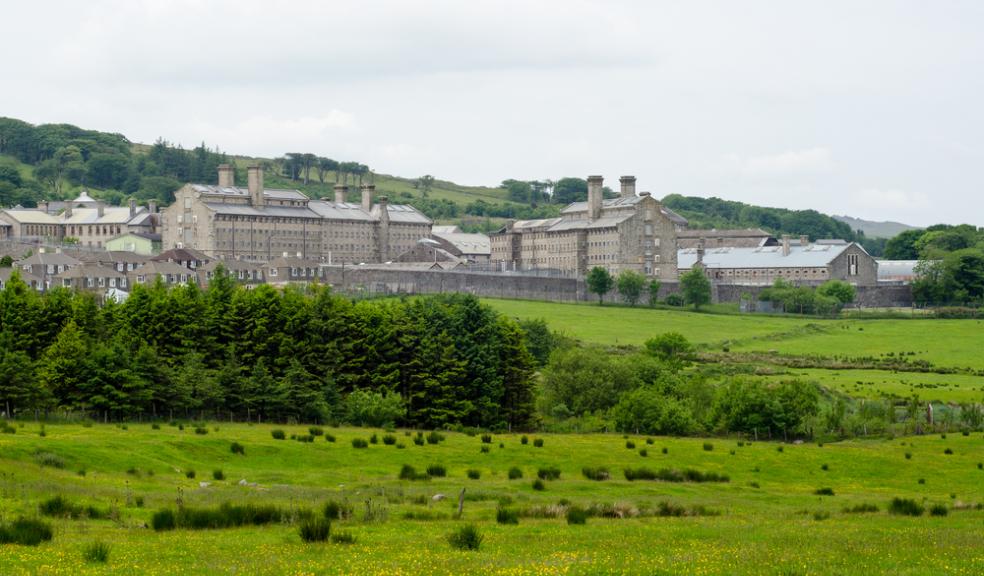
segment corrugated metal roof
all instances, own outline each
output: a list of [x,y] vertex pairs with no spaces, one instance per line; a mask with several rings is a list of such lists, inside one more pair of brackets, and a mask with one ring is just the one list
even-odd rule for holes
[[[774,246],[751,248],[712,248],[705,251],[703,263],[707,268],[728,268],[741,269],[764,268],[819,267],[824,267],[848,248],[849,244],[839,245],[819,245],[813,244],[805,247],[799,246],[791,246],[789,255],[783,255],[781,246]],[[697,252],[695,248],[678,250],[677,264],[679,269],[691,269],[697,259]]]

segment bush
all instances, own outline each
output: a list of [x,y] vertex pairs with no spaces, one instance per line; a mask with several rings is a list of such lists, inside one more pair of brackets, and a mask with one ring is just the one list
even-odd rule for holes
[[278,440],[284,440],[286,437],[285,432],[281,429],[273,429],[275,430],[271,430],[271,435],[273,439]]
[[648,445],[653,445],[654,443],[654,439],[650,437],[648,437],[645,439],[645,443]]
[[941,504],[935,504],[930,507],[929,512],[931,516],[946,516],[948,513],[948,509],[945,505]]
[[571,506],[567,508],[566,517],[567,524],[572,525],[582,525],[586,523],[588,517],[588,513],[585,509],[575,506]]
[[820,495],[833,496],[834,492],[832,488],[827,487],[823,487],[816,490],[814,492],[815,495]]
[[437,444],[445,439],[444,435],[436,431],[431,431],[426,437],[426,442],[429,444]]
[[336,437],[330,433],[326,433],[325,436],[325,440],[328,442],[332,443],[336,442]]
[[89,562],[100,563],[106,563],[108,560],[110,549],[108,544],[101,542],[93,542],[85,547],[82,554],[84,559]]
[[639,455],[642,457],[648,457],[648,450],[644,448],[639,451]]
[[204,435],[208,434],[208,431],[206,427],[197,426],[194,431],[196,435]]
[[237,442],[232,442],[230,446],[230,451],[234,454],[245,455],[245,451],[244,446]]
[[814,520],[819,521],[825,520],[829,518],[830,514],[826,511],[816,511],[813,515]]
[[828,471],[829,469],[829,468],[828,464],[825,463],[821,465],[821,470],[824,471]]
[[706,442],[704,443],[703,444],[703,450],[706,451],[713,451],[714,448],[712,443]]
[[347,545],[356,543],[356,538],[351,532],[343,531],[332,533],[330,539],[332,543],[337,544],[343,544]]
[[468,524],[449,534],[447,538],[449,543],[453,548],[461,550],[478,550],[484,538],[473,524]]
[[665,455],[666,454],[668,454],[668,449],[667,447],[663,447],[661,450],[661,453]]
[[523,475],[522,470],[519,468],[514,466],[509,469],[508,474],[508,478],[511,480],[522,479]]
[[951,448],[947,448],[944,450],[944,454],[947,455],[951,455],[953,454],[953,450]]
[[370,444],[378,444],[379,440],[377,434],[373,433],[370,438],[369,440]]
[[66,464],[63,458],[55,454],[48,452],[40,452],[34,455],[35,462],[43,467],[51,467],[61,469],[65,468]]
[[582,473],[588,480],[601,481],[607,480],[610,478],[610,474],[607,468],[603,467],[584,467],[582,469]]
[[522,445],[527,445],[529,440],[527,436],[525,435],[523,435],[520,440]]
[[53,531],[50,524],[37,519],[21,518],[8,525],[6,524],[0,524],[0,544],[15,544],[31,546],[36,546],[45,541],[50,541],[53,536]]
[[541,479],[537,478],[537,480],[536,478],[532,484],[532,486],[533,490],[538,491],[544,491],[546,488],[545,484]]
[[445,477],[447,473],[445,466],[437,464],[433,464],[428,466],[427,470],[427,474],[432,477]]
[[369,444],[368,441],[362,438],[353,438],[351,442],[353,448],[359,449],[363,449],[368,448]]
[[384,445],[395,445],[397,441],[397,437],[391,434],[387,434],[382,437],[382,441]]
[[871,513],[878,512],[879,510],[878,506],[873,504],[863,503],[852,507],[848,507],[843,510],[844,513]]
[[310,435],[315,437],[319,436],[323,436],[324,432],[323,428],[322,428],[318,426],[312,426],[308,428],[308,430]]
[[424,439],[422,435],[419,434],[413,438],[413,441],[415,445],[420,446],[424,445],[425,443]]
[[480,452],[483,453],[489,453],[490,451],[490,447],[487,445],[482,445],[480,449]]
[[895,515],[922,516],[924,511],[924,507],[913,499],[905,499],[896,497],[892,499],[889,505],[888,510],[889,513]]
[[219,481],[224,480],[225,476],[223,470],[219,469],[214,469],[212,475],[213,479]]
[[195,470],[191,469],[185,472],[186,477],[189,479],[193,479],[197,476]]
[[153,423],[151,426],[152,430],[158,430],[160,429],[160,425],[157,423]]
[[533,442],[534,447],[541,448],[544,444],[544,440],[541,438],[535,438]]
[[404,464],[401,469],[399,476],[400,480],[430,480],[430,475],[423,473],[418,473],[413,466]]
[[297,435],[292,438],[298,441],[304,443],[313,443],[314,439],[314,436],[307,434],[309,435]]
[[561,472],[559,468],[553,467],[549,467],[545,468],[539,468],[537,474],[538,478],[544,480],[556,480],[560,478]]
[[697,483],[710,482],[729,482],[730,478],[726,475],[713,472],[701,472],[696,470],[688,469],[682,471],[666,469],[661,469],[657,471],[642,467],[637,469],[628,468],[624,469],[625,478],[630,481],[641,480],[654,480],[679,483],[680,482],[693,482]]
[[905,459],[909,460],[910,459],[912,458],[912,453],[910,452],[906,452],[905,455]]
[[302,541],[310,543],[313,542],[323,542],[327,540],[330,534],[331,522],[325,518],[314,517],[301,522],[299,528],[299,533]]
[[466,474],[469,479],[475,480],[479,480],[481,476],[481,471],[476,469],[470,469],[468,470],[467,470]]
[[83,506],[70,503],[64,496],[59,495],[43,501],[39,505],[39,510],[40,514],[53,517],[76,518],[86,517],[90,519],[101,519],[107,517],[108,513],[91,505],[87,506]]
[[154,531],[162,531],[173,530],[176,526],[176,520],[174,512],[169,509],[163,509],[154,513],[151,520],[151,524]]
[[503,507],[498,507],[496,514],[496,520],[498,524],[508,524],[515,525],[519,523],[519,516],[517,512]]
[[481,439],[482,443],[487,444],[491,444],[492,442],[492,436],[489,434],[482,434]]
[[635,449],[635,444],[632,440],[627,440],[625,444],[626,449],[631,449],[629,450]]

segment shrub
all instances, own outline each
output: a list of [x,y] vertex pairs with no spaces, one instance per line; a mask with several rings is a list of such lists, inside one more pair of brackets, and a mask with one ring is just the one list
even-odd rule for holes
[[194,469],[190,469],[185,472],[186,477],[189,479],[193,479],[196,477],[196,473]]
[[397,437],[391,434],[387,434],[382,437],[383,444],[386,445],[395,445],[397,441]]
[[151,426],[152,430],[158,430],[160,429],[160,425],[157,423],[153,423]]
[[363,449],[368,448],[369,444],[366,439],[360,438],[353,438],[351,442],[353,448],[359,449]]
[[519,468],[514,466],[509,469],[508,474],[508,478],[511,480],[521,479],[523,476],[522,470]]
[[482,445],[480,451],[482,453],[489,453],[490,451],[490,447],[487,445]]
[[654,443],[654,439],[650,437],[647,437],[645,440],[646,444],[649,445],[653,445]]
[[582,467],[582,473],[588,480],[601,481],[608,480],[610,476],[608,469],[604,467]]
[[497,508],[496,517],[497,524],[508,524],[515,525],[519,523],[519,516],[517,512],[501,506]]
[[947,448],[944,450],[944,454],[947,455],[951,455],[953,454],[953,450],[951,448]]
[[832,488],[827,487],[823,487],[816,490],[814,492],[815,495],[822,495],[833,496],[834,492]]
[[379,440],[377,434],[373,433],[370,438],[369,440],[370,444],[378,444]]
[[588,517],[588,513],[585,509],[575,506],[571,506],[567,508],[566,516],[566,520],[569,525],[582,525],[586,523]]
[[635,449],[635,444],[633,441],[629,440],[627,440],[625,444],[626,449]]
[[469,479],[475,480],[479,480],[481,476],[481,471],[476,469],[470,469],[468,470],[467,470],[466,474]]
[[245,451],[244,446],[237,442],[232,442],[230,446],[230,451],[234,454],[245,455]]
[[66,466],[64,459],[57,455],[49,452],[40,452],[34,455],[36,463],[43,467],[50,467],[62,469]]
[[924,511],[924,507],[913,499],[905,499],[896,497],[892,499],[889,505],[888,510],[889,513],[895,515],[921,516]]
[[271,430],[271,435],[273,439],[278,440],[284,440],[286,437],[285,432],[281,429],[273,429],[275,430]]
[[100,563],[106,563],[108,560],[110,549],[108,544],[101,542],[93,542],[85,547],[82,554],[84,559],[89,562]]
[[325,518],[321,518],[316,517],[301,521],[299,528],[299,533],[302,541],[310,543],[313,542],[323,542],[327,540],[330,534],[331,522]]
[[919,483],[917,484],[924,485],[926,482],[927,481],[923,478],[919,478],[917,482]]
[[91,519],[100,519],[109,516],[106,512],[91,505],[85,506],[73,504],[61,495],[57,495],[44,501],[39,504],[39,511],[42,515],[55,517],[76,518],[87,517]]
[[642,457],[648,457],[648,450],[644,448],[639,451],[639,455]]
[[314,440],[314,436],[307,434],[309,435],[297,435],[292,438],[303,443],[312,443]]
[[224,480],[225,476],[223,470],[219,469],[214,469],[212,475],[213,479],[219,481]]
[[544,480],[556,480],[560,478],[561,472],[558,468],[554,467],[549,467],[545,468],[539,468],[537,474],[538,478]]
[[197,426],[194,431],[196,435],[204,435],[208,434],[208,431],[206,427]]
[[541,448],[544,444],[544,440],[541,438],[537,438],[533,440],[533,443],[534,447]]
[[701,472],[696,470],[688,469],[682,471],[667,469],[661,469],[657,471],[642,467],[637,469],[628,468],[624,469],[625,478],[630,481],[641,480],[655,480],[669,482],[693,482],[697,483],[710,482],[729,482],[730,478],[726,475],[713,472]]
[[703,444],[703,450],[706,451],[713,451],[714,447],[712,443],[706,442],[704,443]]
[[418,435],[413,438],[413,441],[415,445],[421,446],[425,443],[424,439],[422,435]]
[[943,504],[935,504],[930,507],[929,512],[931,516],[946,516],[948,513],[948,508]]
[[20,518],[9,524],[0,524],[0,544],[17,544],[31,546],[36,546],[45,541],[50,541],[53,536],[53,531],[50,524],[40,520],[27,518]]
[[431,475],[424,473],[418,473],[413,466],[404,464],[401,469],[399,476],[400,480],[429,480]]
[[778,446],[777,448],[777,452],[781,452],[780,453],[784,452],[784,447],[782,446]]
[[661,450],[661,453],[665,455],[666,454],[668,454],[668,449],[667,447],[663,447]]
[[533,490],[538,491],[544,491],[546,488],[545,483],[540,479],[538,478],[533,481],[532,486]]
[[473,524],[468,524],[451,533],[447,537],[449,543],[453,548],[461,550],[478,550],[484,538]]
[[489,434],[482,434],[481,439],[482,443],[487,444],[493,443],[492,442],[492,436]]
[[821,465],[821,470],[824,471],[828,471],[829,469],[829,468],[828,464],[825,463]]
[[436,431],[432,431],[426,436],[426,440],[428,444],[437,444],[445,439],[444,435]]
[[525,435],[523,435],[520,440],[521,444],[523,445],[527,445],[529,440],[527,436]]
[[433,464],[428,466],[427,471],[427,475],[434,477],[445,477],[447,473],[445,465]]
[[878,512],[879,509],[877,505],[865,503],[861,503],[852,507],[848,507],[843,510],[844,513],[871,513]]
[[337,544],[356,544],[356,538],[351,532],[343,531],[339,531],[331,534],[330,539],[332,543]]
[[336,437],[330,433],[326,433],[325,435],[325,439],[327,442],[334,443],[336,442]]
[[169,509],[163,509],[154,513],[151,520],[151,524],[154,531],[162,531],[173,530],[176,526],[176,520],[174,512]]
[[323,428],[322,428],[318,426],[312,426],[308,428],[309,434],[312,436],[323,436],[324,432]]
[[830,514],[826,511],[816,511],[813,515],[814,520],[819,521],[825,520],[829,518]]
[[905,455],[905,459],[909,460],[910,459],[912,458],[912,453],[910,452],[906,452]]

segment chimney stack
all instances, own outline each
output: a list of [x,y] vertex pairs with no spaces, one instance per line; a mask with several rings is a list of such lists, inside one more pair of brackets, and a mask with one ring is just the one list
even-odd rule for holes
[[783,256],[789,256],[790,252],[790,235],[783,235],[781,239],[782,253]]
[[603,177],[599,175],[593,175],[587,177],[588,189],[588,216],[590,220],[595,220],[599,218],[601,214],[602,201],[603,191],[602,193],[603,181]]
[[129,209],[129,217],[132,219],[136,214],[136,200],[132,198],[130,198],[128,203]]
[[703,261],[705,254],[705,238],[700,238],[697,247],[696,252],[697,258],[696,263],[701,266],[703,266]]
[[361,186],[361,206],[364,211],[368,212],[371,210],[371,206],[372,196],[375,190],[374,184],[365,184]]
[[97,202],[97,216],[100,218],[104,216],[104,212],[105,208],[103,203],[101,202]]
[[378,236],[379,242],[379,255],[381,264],[389,261],[389,223],[390,221],[388,211],[388,197],[383,196],[378,199],[379,207],[379,232]]
[[262,166],[254,165],[248,167],[247,171],[248,175],[248,188],[251,204],[255,207],[262,207],[265,205],[263,177],[263,171]]
[[157,204],[156,200],[148,200],[148,211],[152,214],[156,214],[157,210]]
[[809,245],[809,237],[806,235],[801,235],[800,238],[800,246],[805,247]]
[[347,186],[342,184],[334,184],[334,203],[344,203],[346,200],[347,190]]
[[633,176],[620,176],[621,194],[621,198],[632,198],[636,196],[636,178]]
[[222,164],[218,166],[218,186],[221,188],[234,187],[235,183],[235,171],[233,166],[229,164]]

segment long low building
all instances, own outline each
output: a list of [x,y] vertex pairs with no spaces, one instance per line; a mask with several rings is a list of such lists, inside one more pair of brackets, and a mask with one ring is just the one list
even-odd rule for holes
[[0,223],[6,224],[8,239],[63,242],[69,240],[83,247],[103,248],[111,239],[127,234],[136,233],[153,236],[157,232],[158,216],[153,202],[146,207],[139,206],[131,199],[128,206],[121,207],[111,206],[92,198],[84,191],[75,200],[59,204],[64,206],[60,213],[51,213],[48,204],[43,202],[40,208],[13,208],[0,210]]
[[850,243],[840,240],[822,240],[812,243],[804,241],[795,244],[786,236],[778,245],[753,248],[730,247],[726,248],[709,248],[700,247],[678,250],[677,263],[681,273],[701,265],[710,280],[724,284],[753,285],[769,285],[780,279],[795,282],[819,283],[832,279],[843,280],[856,285],[876,285],[878,281],[878,263],[857,243]]
[[195,248],[214,258],[268,262],[285,254],[298,255],[302,258],[334,263],[386,262],[413,248],[418,240],[430,236],[432,221],[412,206],[389,204],[386,197],[380,197],[377,204],[372,204],[375,185],[362,185],[360,203],[346,201],[347,187],[336,184],[334,201],[312,200],[298,190],[264,188],[262,167],[248,167],[247,188],[235,186],[234,167],[222,164],[219,168],[218,185],[188,184],[176,192],[174,203],[162,211],[162,249]]

